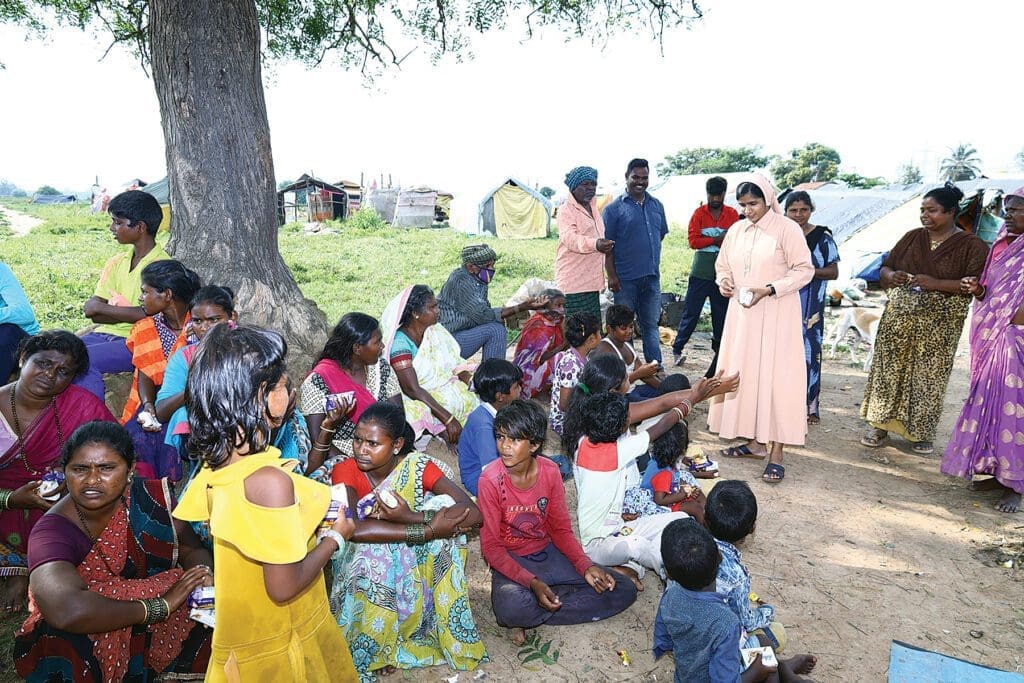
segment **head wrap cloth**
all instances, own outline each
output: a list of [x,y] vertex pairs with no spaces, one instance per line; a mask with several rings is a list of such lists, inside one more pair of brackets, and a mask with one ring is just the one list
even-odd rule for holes
[[596,183],[598,176],[598,172],[595,168],[587,166],[579,166],[569,171],[565,177],[565,182],[570,191],[574,191],[579,185],[586,181],[591,181]]
[[491,262],[496,261],[498,257],[495,251],[488,244],[476,244],[464,247],[461,252],[461,257],[463,265],[471,264],[481,266]]

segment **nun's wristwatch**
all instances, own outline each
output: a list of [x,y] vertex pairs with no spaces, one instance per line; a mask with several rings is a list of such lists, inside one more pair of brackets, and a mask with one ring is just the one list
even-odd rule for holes
[[769,289],[770,293],[769,296],[776,296],[777,293],[775,288],[774,285],[769,283],[765,286]]

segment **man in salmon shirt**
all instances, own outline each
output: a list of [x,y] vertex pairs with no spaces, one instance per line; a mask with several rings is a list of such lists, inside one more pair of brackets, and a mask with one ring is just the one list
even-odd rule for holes
[[716,353],[705,376],[712,377],[716,372],[719,348],[729,300],[722,296],[715,281],[715,266],[720,246],[727,230],[740,219],[736,210],[724,204],[727,182],[724,178],[715,175],[706,182],[707,202],[696,209],[689,222],[688,239],[691,248],[695,250],[684,305],[684,309],[673,346],[674,364],[679,367],[685,360],[684,348],[697,326],[705,300],[710,299],[713,332],[712,349]]
[[604,224],[596,203],[597,170],[587,166],[579,166],[568,172],[564,181],[572,194],[559,208],[557,220],[559,238],[555,263],[555,276],[558,288],[566,295],[566,317],[578,311],[590,312],[599,320],[601,319],[600,294],[605,285],[606,255],[612,251],[614,242],[605,238]]

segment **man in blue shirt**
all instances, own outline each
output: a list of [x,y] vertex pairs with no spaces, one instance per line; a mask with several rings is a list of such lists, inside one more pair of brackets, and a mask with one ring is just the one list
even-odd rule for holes
[[628,306],[636,313],[639,322],[645,360],[661,363],[662,357],[658,327],[661,309],[660,268],[661,242],[669,231],[663,204],[647,193],[649,166],[647,160],[637,158],[628,163],[626,175],[626,193],[609,203],[602,213],[606,238],[614,242],[614,248],[605,256],[609,287],[615,294],[615,303]]

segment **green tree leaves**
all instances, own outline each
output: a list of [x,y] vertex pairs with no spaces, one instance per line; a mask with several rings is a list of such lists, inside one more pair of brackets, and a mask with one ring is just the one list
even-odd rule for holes
[[666,156],[664,161],[657,164],[656,169],[660,176],[739,172],[757,170],[768,165],[772,157],[761,154],[761,146],[752,147],[698,148],[685,148],[674,154]]
[[896,182],[902,184],[913,184],[923,182],[923,176],[919,167],[911,162],[907,162],[900,167],[899,174]]
[[792,187],[801,183],[827,181],[837,177],[841,160],[839,153],[833,148],[817,143],[809,143],[802,148],[791,150],[788,156],[776,160],[771,167],[771,172],[778,186],[784,188]]

